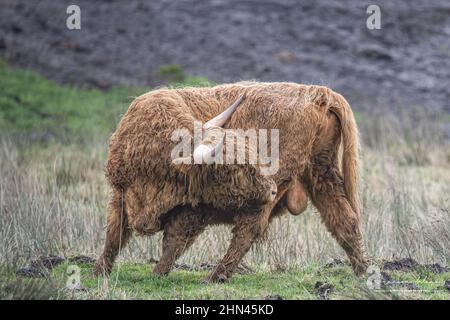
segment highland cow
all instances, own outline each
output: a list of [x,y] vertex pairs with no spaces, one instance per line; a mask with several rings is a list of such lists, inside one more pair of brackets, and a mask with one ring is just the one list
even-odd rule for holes
[[[358,151],[358,132],[351,108],[342,96],[325,87],[285,83],[242,82],[206,88],[159,89],[136,98],[120,122],[110,141],[106,175],[112,189],[108,211],[105,247],[94,269],[94,275],[109,274],[119,250],[125,246],[132,234],[151,235],[159,231],[164,230],[162,255],[154,270],[157,275],[167,275],[176,261],[209,224],[233,224],[233,238],[224,257],[205,280],[215,282],[226,281],[255,241],[264,235],[272,219],[287,212],[296,215],[307,209],[308,197],[320,213],[323,222],[346,253],[357,276],[362,275],[367,267],[363,246],[361,223],[361,210],[357,195]],[[171,153],[176,143],[171,138],[173,131],[185,127],[191,133],[195,121],[204,122],[205,138],[195,149],[192,158],[213,156],[218,152],[224,152],[223,141],[215,139],[218,135],[212,133],[229,128],[244,129],[279,129],[279,170],[272,175],[263,175],[261,163],[229,164],[202,163],[197,164],[171,158]],[[342,142],[342,166],[337,157]]]

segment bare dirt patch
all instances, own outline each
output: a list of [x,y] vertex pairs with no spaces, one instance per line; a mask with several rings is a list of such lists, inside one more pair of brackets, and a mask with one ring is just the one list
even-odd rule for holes
[[329,295],[335,291],[335,287],[331,284],[325,282],[318,281],[315,285],[315,292],[321,300],[325,300],[329,299]]
[[432,272],[438,274],[448,272],[450,272],[450,268],[443,266],[438,263],[430,264],[420,264],[416,261],[410,258],[401,259],[390,261],[385,262],[382,269],[388,271],[415,271],[424,270]]
[[59,256],[53,255],[43,256],[36,259],[31,260],[28,266],[23,267],[16,271],[17,276],[36,278],[39,277],[44,277],[49,273],[47,272],[51,270],[58,265],[66,261],[76,264],[94,264],[96,259],[83,255],[79,255],[71,257],[67,259]]

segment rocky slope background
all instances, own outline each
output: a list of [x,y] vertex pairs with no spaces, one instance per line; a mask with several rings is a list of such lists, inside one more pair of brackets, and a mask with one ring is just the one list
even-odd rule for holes
[[[450,2],[443,0],[378,1],[371,3],[356,0],[344,1],[330,1],[258,0],[234,1],[217,0],[207,1],[185,0],[179,1],[165,0],[151,1],[135,0],[89,1],[85,0],[69,1],[3,0],[0,4],[0,55],[14,65],[33,69],[58,82],[105,89],[119,84],[152,86],[162,84],[157,75],[160,66],[177,64],[188,74],[203,76],[217,82],[227,82],[251,79],[266,81],[291,81],[327,85],[347,96],[355,109],[372,112],[410,108],[450,113]],[[66,25],[66,7],[75,3],[81,7],[81,30],[67,30]],[[377,4],[381,9],[381,30],[369,30],[366,26],[368,4]]]

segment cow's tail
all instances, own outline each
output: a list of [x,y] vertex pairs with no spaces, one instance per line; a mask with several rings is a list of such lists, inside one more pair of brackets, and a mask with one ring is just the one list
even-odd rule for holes
[[331,109],[337,116],[340,122],[343,144],[342,167],[342,172],[344,180],[344,186],[346,195],[354,211],[358,214],[361,212],[361,207],[358,192],[359,168],[359,135],[354,115],[349,104],[348,103],[345,98],[338,94],[335,94],[336,99],[335,103],[331,104]]

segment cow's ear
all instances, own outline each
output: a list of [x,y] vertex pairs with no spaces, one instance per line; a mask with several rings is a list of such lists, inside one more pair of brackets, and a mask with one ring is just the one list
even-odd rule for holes
[[178,171],[186,175],[187,175],[190,170],[192,167],[193,160],[191,156],[187,157],[183,157],[177,158],[172,160],[172,164],[176,169]]

